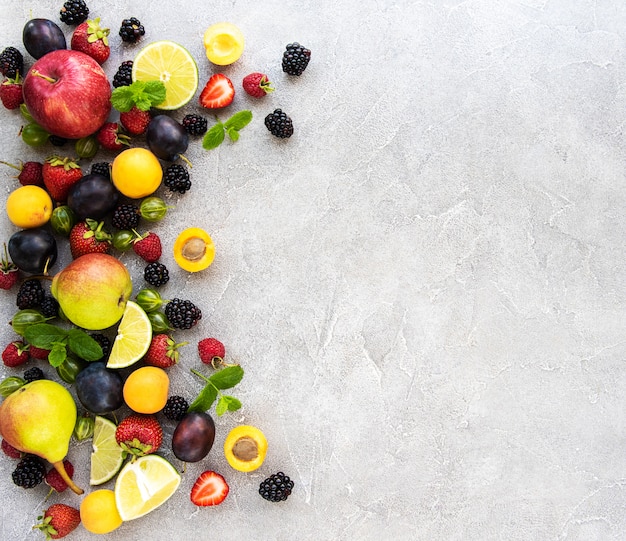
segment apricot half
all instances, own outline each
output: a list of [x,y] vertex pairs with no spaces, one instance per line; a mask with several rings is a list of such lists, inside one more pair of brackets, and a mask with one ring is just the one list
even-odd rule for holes
[[174,259],[181,268],[190,272],[195,272],[200,271],[208,267],[213,262],[215,255],[215,248],[212,240],[208,233],[202,229],[197,227],[190,227],[181,232],[178,236],[173,246]]
[[230,466],[236,470],[244,472],[250,472],[259,468],[262,464],[265,458],[267,450],[267,441],[264,435],[258,428],[248,425],[241,425],[231,430],[225,440],[224,445],[224,450],[225,456]]
[[203,39],[204,44],[207,57],[211,62],[217,65],[223,66],[231,64],[240,58],[243,52],[245,40],[243,34],[239,28],[231,23],[225,22],[221,22],[212,25],[206,30]]

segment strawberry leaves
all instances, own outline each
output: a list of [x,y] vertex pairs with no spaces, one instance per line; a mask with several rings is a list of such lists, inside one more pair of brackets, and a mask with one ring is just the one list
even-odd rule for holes
[[148,111],[151,107],[156,106],[164,101],[166,97],[166,89],[164,84],[160,81],[135,81],[129,85],[115,88],[111,95],[111,102],[114,108],[120,112],[128,112],[134,106],[143,111]]
[[218,120],[216,124],[209,129],[204,136],[202,144],[204,149],[209,150],[216,148],[224,141],[226,133],[234,143],[239,139],[239,131],[249,124],[252,119],[252,112],[249,110],[243,110],[234,114],[227,120],[223,123]]
[[205,412],[210,409],[217,398],[216,412],[219,417],[227,411],[236,411],[241,408],[241,402],[236,398],[232,396],[223,394],[221,391],[235,387],[242,379],[245,371],[238,365],[231,365],[215,373],[208,378],[192,368],[191,372],[203,379],[206,383],[203,389],[189,407],[188,411]]

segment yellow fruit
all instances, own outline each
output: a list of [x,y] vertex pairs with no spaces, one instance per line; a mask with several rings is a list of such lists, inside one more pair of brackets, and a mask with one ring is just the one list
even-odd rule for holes
[[117,479],[115,487],[115,495],[118,508],[121,516],[124,521],[132,520],[145,515],[167,501],[176,492],[181,480],[180,473],[165,459],[157,455],[146,455],[126,464],[122,469]]
[[196,272],[205,269],[213,262],[215,255],[215,247],[211,238],[202,228],[192,227],[186,229],[179,234],[174,244],[173,250],[174,258],[178,265],[183,269],[190,272]]
[[258,428],[248,425],[241,425],[231,430],[225,440],[224,445],[224,451],[226,459],[231,466],[238,471],[247,472],[253,471],[259,468],[263,462],[265,458],[267,450],[267,441],[264,435]]
[[222,66],[231,64],[238,60],[243,53],[245,40],[243,34],[239,28],[231,23],[225,22],[221,22],[212,25],[206,30],[203,39],[207,57],[212,63]]
[[195,61],[191,54],[183,46],[168,40],[154,41],[139,51],[134,60],[132,70],[132,81],[147,81],[158,80],[162,82],[166,89],[166,100],[155,107],[165,110],[173,110],[178,109],[190,101],[198,88],[198,69]]
[[154,193],[159,187],[161,183],[163,175],[163,169],[157,157],[150,151],[144,148],[138,147],[127,149],[118,154],[114,160],[112,166],[111,175],[113,183],[118,190],[124,195],[133,199],[137,199],[145,197]]
[[53,210],[53,203],[51,198],[47,191],[40,187],[35,185],[25,185],[14,190],[7,199],[6,204],[6,208],[7,214],[11,222],[18,227],[26,229],[42,226],[49,221]]
[[152,337],[152,327],[149,319],[146,313],[138,304],[133,301],[127,301],[125,309],[118,328],[107,364],[107,368],[122,368],[130,366],[142,358],[147,351],[150,345]]
[[115,494],[112,490],[104,489],[99,489],[87,495],[82,501],[80,505],[80,516],[82,525],[90,532],[98,534],[105,534],[115,530],[123,523],[122,519],[118,511],[115,499]]
[[123,391],[124,400],[129,407],[134,411],[138,413],[149,414],[156,413],[163,409],[167,401],[169,388],[169,378],[165,370],[152,366],[144,366],[132,372],[127,378],[124,384]]

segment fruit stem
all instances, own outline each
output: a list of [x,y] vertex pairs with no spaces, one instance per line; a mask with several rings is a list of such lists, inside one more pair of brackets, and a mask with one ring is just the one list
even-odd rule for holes
[[36,69],[31,71],[32,75],[40,77],[47,81],[51,83],[56,83],[58,79],[55,79],[43,74],[37,70]]
[[4,161],[0,161],[0,163],[1,163],[8,166],[21,171],[22,168],[18,166]]
[[83,494],[85,492],[77,486],[69,476],[66,471],[62,460],[57,462],[53,463],[54,467],[68,486],[72,491],[79,495]]
[[210,379],[206,377],[195,369],[191,369],[191,372],[199,377],[209,383],[211,383]]
[[182,154],[179,154],[179,158],[181,159],[191,168],[193,167],[191,162],[187,157]]

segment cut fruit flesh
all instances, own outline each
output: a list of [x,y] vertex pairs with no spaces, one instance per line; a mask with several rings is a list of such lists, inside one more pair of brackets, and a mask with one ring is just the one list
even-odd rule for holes
[[128,301],[115,338],[107,365],[110,368],[121,368],[130,366],[141,359],[147,351],[150,345],[152,337],[152,327],[149,319],[146,313],[138,304],[133,301]]
[[117,443],[115,438],[116,426],[112,421],[100,416],[96,416],[92,443],[93,451],[91,455],[90,485],[100,485],[112,479],[118,472],[122,466],[124,460],[122,448]]

